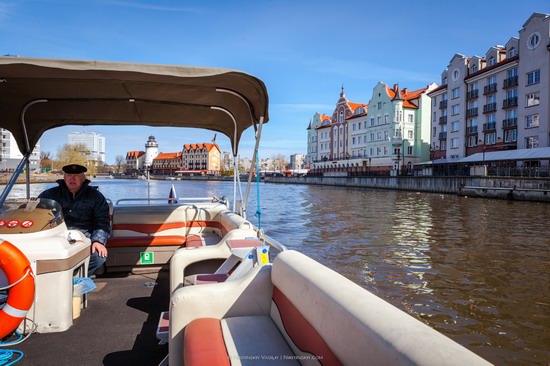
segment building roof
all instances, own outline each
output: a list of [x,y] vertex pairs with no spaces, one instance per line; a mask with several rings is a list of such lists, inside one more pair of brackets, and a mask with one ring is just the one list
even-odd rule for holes
[[399,91],[399,95],[403,101],[403,107],[407,108],[418,109],[418,106],[413,103],[412,104],[412,100],[418,99],[420,95],[426,91],[428,87],[424,88],[414,91],[410,91],[406,88],[399,90],[398,84],[395,84],[392,90],[386,85],[386,92],[390,99],[396,99],[396,92]]
[[128,159],[134,158],[136,159],[144,155],[146,153],[142,151],[128,151],[126,157]]
[[160,152],[153,160],[161,160],[180,159],[182,155],[182,153],[180,152],[174,152],[164,153]]
[[206,148],[208,152],[213,151],[211,150],[216,149],[221,152],[218,145],[217,144],[209,143],[199,143],[197,144],[184,144],[183,146],[184,150],[188,151],[193,150],[201,150],[205,148]]
[[466,157],[451,159],[441,159],[419,163],[419,165],[429,165],[452,164],[464,164],[484,162],[495,161],[507,161],[530,160],[546,160],[550,159],[550,147],[540,147],[542,148],[523,149],[499,151],[482,152],[476,153]]

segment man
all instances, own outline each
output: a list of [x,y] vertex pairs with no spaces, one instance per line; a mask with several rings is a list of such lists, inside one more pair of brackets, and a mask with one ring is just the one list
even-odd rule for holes
[[76,229],[82,232],[86,237],[90,238],[92,242],[88,276],[94,274],[96,270],[102,267],[106,260],[107,252],[105,245],[110,233],[109,207],[105,198],[96,188],[89,186],[90,182],[85,176],[87,168],[81,165],[75,164],[70,164],[63,167],[64,178],[57,181],[59,186],[46,190],[39,195],[39,198],[53,199],[61,205],[66,224],[69,229]]

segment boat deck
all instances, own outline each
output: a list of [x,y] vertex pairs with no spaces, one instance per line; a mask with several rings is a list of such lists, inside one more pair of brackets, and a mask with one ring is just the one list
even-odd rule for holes
[[108,274],[95,280],[98,289],[88,294],[88,307],[82,311],[80,316],[69,330],[60,333],[34,334],[22,344],[6,348],[21,350],[26,356],[17,364],[24,365],[149,365],[158,365],[168,353],[168,345],[158,345],[156,330],[161,311],[169,310],[169,273],[164,271],[157,274]]

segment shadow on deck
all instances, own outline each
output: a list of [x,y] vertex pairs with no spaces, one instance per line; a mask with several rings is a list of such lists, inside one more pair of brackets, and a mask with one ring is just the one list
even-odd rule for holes
[[109,366],[120,365],[158,365],[168,353],[168,345],[158,345],[156,329],[161,312],[169,309],[169,273],[166,271],[155,274],[108,275],[94,280],[98,288],[88,296],[88,307],[82,310],[81,315],[69,330],[59,333],[33,334],[26,342],[9,348],[22,351],[26,354],[19,364],[24,365],[105,365]]

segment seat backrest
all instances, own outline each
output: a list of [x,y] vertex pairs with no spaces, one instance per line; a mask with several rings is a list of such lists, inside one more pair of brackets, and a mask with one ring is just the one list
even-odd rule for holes
[[[365,364],[366,360],[371,364],[473,365],[488,364],[485,360],[404,312],[347,279],[329,268],[298,252],[290,250],[279,253],[273,262],[272,279],[275,295],[278,291],[316,331],[342,364]],[[284,323],[285,313],[278,308],[283,323],[274,320],[279,327],[287,327]]]

